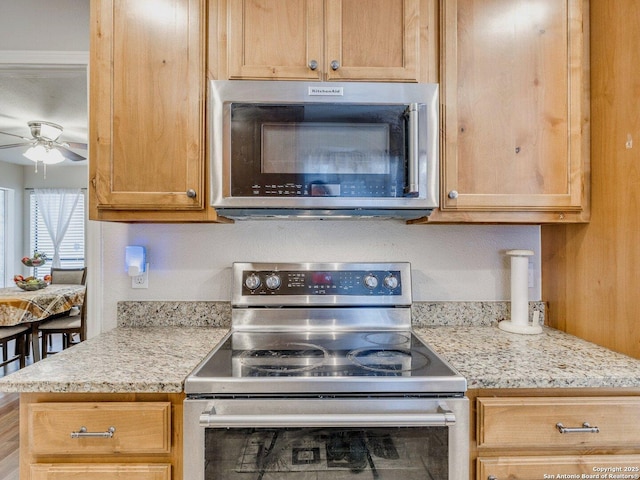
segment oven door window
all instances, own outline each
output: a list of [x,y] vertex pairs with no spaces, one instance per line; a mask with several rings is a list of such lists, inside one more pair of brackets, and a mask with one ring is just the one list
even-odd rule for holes
[[448,427],[357,428],[350,429],[342,428],[242,428],[228,429],[206,428],[205,433],[205,480],[267,480],[292,479],[335,480],[339,479],[420,480],[427,478],[435,480],[448,480]]
[[371,105],[301,104],[279,105],[234,103],[230,107],[231,129],[230,155],[232,196],[339,197],[402,197],[407,181],[407,105]]

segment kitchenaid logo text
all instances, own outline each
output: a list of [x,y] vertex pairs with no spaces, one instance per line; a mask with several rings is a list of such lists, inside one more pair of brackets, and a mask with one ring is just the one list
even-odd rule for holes
[[310,86],[308,89],[308,96],[344,96],[343,87],[330,87]]

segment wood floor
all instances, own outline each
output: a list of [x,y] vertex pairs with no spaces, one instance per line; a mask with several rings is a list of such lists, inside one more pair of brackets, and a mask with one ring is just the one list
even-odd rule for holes
[[0,392],[0,480],[19,480],[19,398],[18,394],[12,393],[4,393]]
[[[14,393],[6,393],[0,392],[0,480],[19,480],[19,395]],[[0,377],[12,373],[18,369],[18,362],[15,362],[6,367],[6,373],[3,372],[0,366]],[[60,335],[53,335],[53,350],[59,350],[61,346]],[[31,357],[27,357],[27,366],[32,362]],[[10,342],[10,346],[14,345]]]

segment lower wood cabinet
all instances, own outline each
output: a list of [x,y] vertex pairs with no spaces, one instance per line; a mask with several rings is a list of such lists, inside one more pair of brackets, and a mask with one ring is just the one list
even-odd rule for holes
[[532,392],[536,396],[512,396],[516,393],[505,390],[505,395],[485,396],[480,392],[475,401],[476,421],[474,438],[471,445],[472,455],[475,459],[475,474],[470,477],[479,480],[529,480],[584,479],[640,479],[640,396],[636,395],[605,395],[593,390],[582,396],[568,396],[559,391],[557,395],[543,396],[544,391]]
[[183,394],[112,394],[22,393],[20,400],[20,480],[182,480],[182,410]]
[[95,465],[79,464],[37,464],[30,466],[30,476],[31,480],[171,480],[171,465],[138,465],[116,464]]
[[501,480],[505,479],[516,480],[552,480],[569,478],[578,479],[638,478],[640,474],[640,455],[610,455],[604,456],[598,455],[576,456],[560,456],[546,457],[522,456],[490,458],[478,458],[477,479],[484,479]]

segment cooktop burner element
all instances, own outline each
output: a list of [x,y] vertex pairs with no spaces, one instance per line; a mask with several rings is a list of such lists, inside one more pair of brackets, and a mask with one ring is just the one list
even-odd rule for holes
[[379,394],[463,396],[467,381],[411,331],[411,284],[409,263],[256,264],[236,263],[233,267],[232,330],[187,379],[184,390],[189,394],[242,395],[361,395]]

